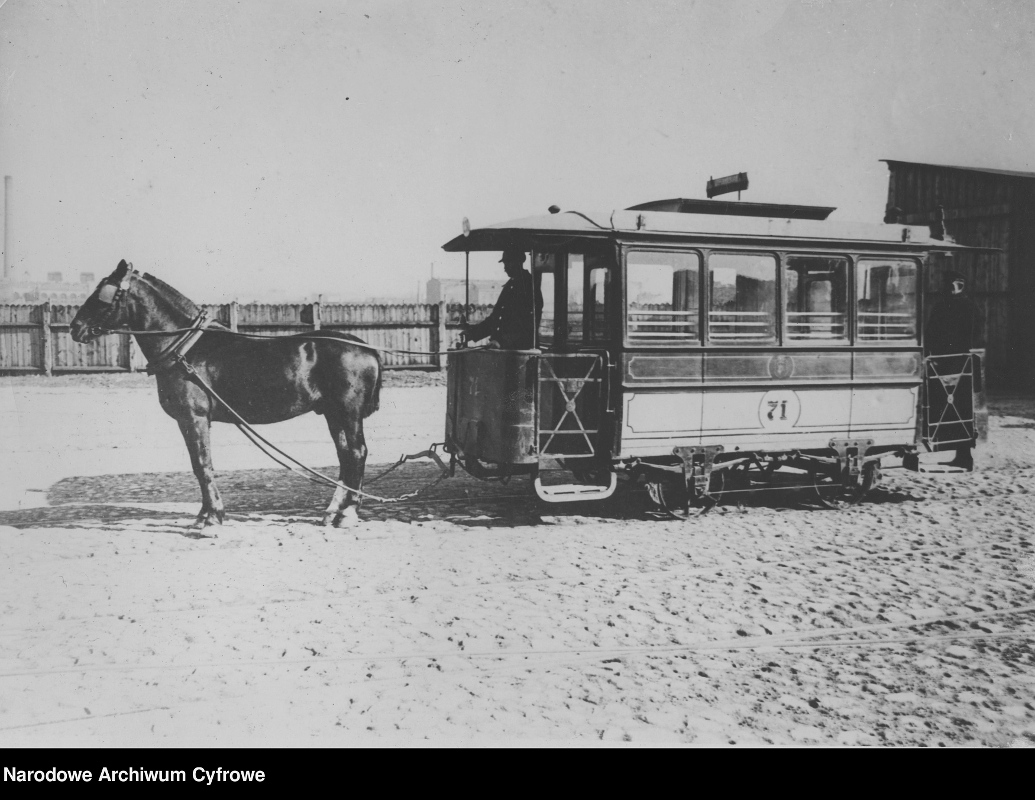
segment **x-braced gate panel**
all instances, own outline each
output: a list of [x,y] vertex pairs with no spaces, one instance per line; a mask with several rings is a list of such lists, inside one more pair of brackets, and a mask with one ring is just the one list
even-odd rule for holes
[[973,353],[928,356],[925,360],[925,375],[922,419],[923,423],[922,440],[925,446],[932,450],[946,449],[957,444],[975,440],[978,436],[978,430],[975,397],[976,358]]
[[601,427],[606,399],[606,369],[604,357],[597,354],[578,353],[574,354],[545,354],[539,357],[538,398],[536,413],[537,442],[540,465],[544,467],[555,460],[592,459],[609,456],[601,446]]

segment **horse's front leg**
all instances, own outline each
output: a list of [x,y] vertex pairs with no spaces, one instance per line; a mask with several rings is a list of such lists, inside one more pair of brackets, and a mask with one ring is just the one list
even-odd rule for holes
[[192,415],[188,418],[177,420],[189,452],[194,473],[199,483],[202,496],[202,506],[193,527],[199,529],[215,524],[222,524],[224,517],[224,504],[215,483],[215,474],[211,456],[210,423],[207,417]]

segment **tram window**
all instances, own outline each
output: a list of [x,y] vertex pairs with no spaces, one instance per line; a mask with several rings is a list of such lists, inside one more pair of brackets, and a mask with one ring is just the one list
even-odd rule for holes
[[584,319],[584,341],[589,342],[599,342],[606,341],[608,337],[606,310],[606,298],[609,292],[610,280],[610,271],[604,267],[594,267],[590,261],[586,277],[586,313]]
[[775,340],[776,274],[776,258],[770,255],[738,253],[712,253],[708,260],[710,292],[709,321],[709,339],[715,343],[735,342],[762,343]]
[[883,259],[861,259],[857,265],[857,293],[858,341],[894,341],[904,343],[915,343],[917,337],[916,300],[917,266],[914,261]]
[[540,287],[543,299],[543,309],[537,338],[540,346],[548,346],[553,344],[555,340],[555,313],[554,309],[555,291],[554,273],[541,273],[541,282]]
[[606,342],[609,337],[607,322],[607,309],[611,291],[611,260],[607,257],[594,254],[572,254],[567,255],[568,266],[567,277],[567,342],[574,345]]
[[584,271],[584,257],[580,254],[569,254],[568,261],[567,292],[567,337],[569,342],[576,343],[583,341],[583,317],[584,295],[583,275]]
[[693,253],[631,251],[627,257],[628,302],[627,315],[627,334],[630,342],[683,343],[699,341],[699,312],[698,293],[700,269],[700,255]]
[[556,255],[550,254],[536,253],[534,257],[534,279],[543,299],[543,305],[540,323],[537,335],[537,347],[550,347],[556,342],[555,323],[555,284]]
[[784,274],[786,297],[786,341],[807,341],[814,344],[821,344],[825,342],[843,342],[847,340],[847,286],[848,262],[846,258],[792,256],[787,259]]

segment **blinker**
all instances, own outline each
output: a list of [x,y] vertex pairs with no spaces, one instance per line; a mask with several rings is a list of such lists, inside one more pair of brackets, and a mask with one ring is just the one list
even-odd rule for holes
[[114,300],[117,291],[117,287],[111,284],[104,284],[99,289],[97,297],[98,301],[105,304],[111,304]]

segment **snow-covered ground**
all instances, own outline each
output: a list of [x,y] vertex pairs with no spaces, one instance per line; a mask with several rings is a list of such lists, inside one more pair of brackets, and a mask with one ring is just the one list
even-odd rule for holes
[[[183,536],[198,507],[198,493],[176,425],[162,413],[147,381],[130,376],[104,384],[0,378],[0,746],[334,745],[412,743],[543,743],[1029,745],[1035,743],[1035,400],[998,397],[974,475],[889,473],[870,501],[838,512],[779,499],[719,508],[687,523],[656,518],[638,492],[622,491],[604,504],[537,507],[523,478],[501,487],[459,477],[442,482],[427,498],[391,506],[364,505],[362,526],[344,532],[315,524],[328,493],[272,466],[229,425],[216,429],[214,454],[229,518],[213,540]],[[401,385],[386,385],[380,411],[368,421],[369,474],[443,436],[444,387]],[[306,463],[331,464],[334,454],[321,419],[311,415],[264,431]],[[406,465],[369,489],[389,496],[412,490],[435,476],[432,466]]]

